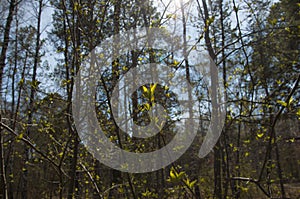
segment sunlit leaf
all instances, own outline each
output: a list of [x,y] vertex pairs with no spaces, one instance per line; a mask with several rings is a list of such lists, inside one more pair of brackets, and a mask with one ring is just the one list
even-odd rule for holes
[[281,100],[277,100],[277,103],[285,107],[287,106],[287,103]]

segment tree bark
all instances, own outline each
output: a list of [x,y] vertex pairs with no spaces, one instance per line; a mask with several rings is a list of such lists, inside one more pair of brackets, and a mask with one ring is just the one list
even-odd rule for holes
[[[38,65],[40,61],[40,50],[41,44],[40,39],[41,17],[43,4],[43,0],[39,0],[38,4],[37,17],[37,22],[36,39],[35,43],[34,62],[32,72],[32,77],[31,81],[30,94],[29,104],[27,112],[28,112],[27,126],[27,130],[26,133],[28,137],[30,137],[31,129],[31,125],[33,122],[33,116],[35,99],[36,91],[38,86],[37,79],[37,71]],[[24,158],[25,156],[24,165],[23,179],[22,194],[22,199],[27,199],[28,197],[28,172],[27,163],[29,160],[30,155],[30,151],[28,146],[25,146],[25,151]]]
[[[6,22],[4,30],[4,37],[2,43],[2,47],[0,57],[0,93],[2,93],[3,72],[4,72],[6,58],[8,45],[9,45],[9,41],[11,25],[12,23],[16,5],[16,0],[11,0],[10,3],[9,8],[8,15],[6,19]],[[0,173],[1,177],[0,182],[1,189],[0,190],[0,194],[4,199],[8,199],[7,186],[5,171],[4,154],[3,144],[3,140],[4,134],[3,136],[2,125],[0,128]],[[2,112],[0,112],[0,118],[2,121]],[[2,101],[0,101],[1,103],[1,107],[2,105]]]

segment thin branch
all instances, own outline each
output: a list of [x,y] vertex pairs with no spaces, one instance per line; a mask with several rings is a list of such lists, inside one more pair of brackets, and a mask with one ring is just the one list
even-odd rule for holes
[[102,194],[101,194],[97,184],[95,180],[94,179],[91,174],[85,166],[84,164],[80,163],[79,163],[80,165],[86,173],[90,179],[94,186],[99,197],[102,199],[104,198]]
[[250,182],[256,184],[261,191],[267,196],[270,197],[270,194],[262,187],[257,179],[242,177],[233,177],[229,179],[232,179],[230,180],[241,181]]
[[20,138],[21,141],[22,139],[22,141],[33,149],[44,158],[50,162],[53,166],[58,169],[59,167],[59,165],[53,161],[53,160],[40,150],[36,147],[34,145],[29,139],[22,137],[8,126],[5,124],[1,122],[0,123],[0,127],[2,127],[8,131],[8,132],[12,134],[16,137]]

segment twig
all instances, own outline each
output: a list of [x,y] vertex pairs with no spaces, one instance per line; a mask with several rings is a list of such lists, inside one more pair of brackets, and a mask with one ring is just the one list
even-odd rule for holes
[[260,185],[259,180],[251,178],[241,177],[233,177],[229,179],[232,179],[230,180],[243,181],[250,182],[256,184],[261,191],[267,196],[270,197],[270,194],[268,193],[267,192],[264,188]]

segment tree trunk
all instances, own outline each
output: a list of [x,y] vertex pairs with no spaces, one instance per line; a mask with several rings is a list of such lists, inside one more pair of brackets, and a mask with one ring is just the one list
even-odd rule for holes
[[[13,18],[16,5],[16,0],[11,0],[10,2],[8,15],[6,19],[6,22],[4,30],[4,37],[2,42],[2,47],[0,57],[0,93],[2,93],[3,72],[4,72],[6,57],[10,34],[11,25]],[[2,195],[2,198],[7,199],[8,197],[7,189],[7,185],[5,171],[4,157],[3,140],[3,134],[2,127],[0,127],[0,173],[1,177],[0,182],[1,189],[0,190],[0,195]],[[0,113],[0,118],[2,121],[2,113]],[[2,107],[2,101],[0,101],[1,103],[1,109]]]
[[[39,0],[38,4],[37,17],[37,22],[36,39],[35,43],[34,62],[32,72],[31,86],[30,91],[30,96],[28,110],[28,116],[27,125],[28,125],[26,133],[28,137],[30,137],[31,125],[33,122],[33,118],[34,106],[36,91],[38,86],[37,81],[37,71],[38,65],[40,61],[40,37],[41,17],[43,4],[43,0]],[[22,199],[27,199],[28,197],[28,173],[27,162],[29,161],[30,153],[30,148],[27,146],[25,146],[24,163],[23,181],[22,192]]]

